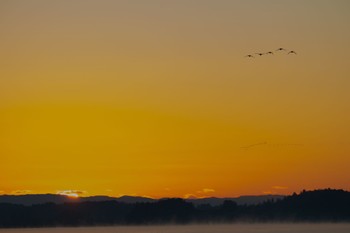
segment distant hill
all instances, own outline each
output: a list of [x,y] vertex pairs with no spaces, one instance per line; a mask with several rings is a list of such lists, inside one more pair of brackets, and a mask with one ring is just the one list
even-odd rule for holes
[[28,206],[38,204],[52,203],[57,204],[69,203],[90,202],[116,201],[126,203],[143,203],[154,202],[157,200],[143,197],[131,196],[112,197],[106,196],[94,196],[86,197],[72,198],[64,195],[52,194],[28,194],[24,195],[0,195],[0,203],[19,204]]
[[[28,206],[30,205],[50,203],[59,204],[67,203],[88,202],[116,201],[130,204],[139,203],[149,203],[158,201],[157,199],[135,196],[123,196],[119,197],[101,196],[82,197],[76,198],[71,198],[67,196],[54,194],[29,194],[25,195],[4,195],[0,196],[0,203],[19,204]],[[260,196],[242,196],[235,198],[218,198],[214,197],[197,199],[186,199],[186,201],[194,204],[195,206],[208,204],[213,206],[217,206],[223,204],[227,200],[234,201],[240,205],[245,205],[258,204],[264,202],[268,200],[277,200],[285,197],[281,195],[262,195]]]
[[61,204],[67,202],[72,202],[76,201],[76,200],[63,195],[49,194],[29,194],[27,195],[1,195],[0,198],[0,203],[20,204],[23,205],[31,205],[49,203]]
[[213,206],[217,206],[221,205],[226,201],[233,201],[237,203],[239,205],[250,205],[262,203],[266,201],[273,200],[277,200],[281,199],[286,196],[280,195],[259,195],[257,196],[242,196],[234,198],[218,198],[214,197],[197,199],[186,199],[187,202],[190,202],[197,206],[202,205],[209,204]]
[[[44,200],[48,201],[53,200],[60,202],[69,200],[62,204],[48,203],[28,205],[5,203],[0,203],[0,228],[9,227],[21,227],[76,226],[121,225],[143,225],[158,224],[221,223],[246,222],[328,222],[350,222],[350,192],[343,190],[326,189],[322,190],[306,191],[274,200],[274,196],[267,196],[263,198],[254,196],[237,198],[243,202],[249,201],[264,201],[258,204],[240,205],[232,198],[223,199],[213,198],[186,200],[178,198],[171,198],[158,200],[140,197],[133,197],[127,196],[116,198],[101,196],[73,199],[63,196],[48,194],[50,195],[1,196],[8,201],[32,201]],[[222,204],[218,203],[223,200]]]

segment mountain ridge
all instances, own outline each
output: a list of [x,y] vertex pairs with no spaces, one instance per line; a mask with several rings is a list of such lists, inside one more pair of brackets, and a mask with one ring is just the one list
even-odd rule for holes
[[38,227],[81,226],[144,225],[175,224],[206,223],[206,224],[221,223],[252,222],[265,223],[269,222],[274,223],[278,222],[323,223],[327,222],[336,223],[350,223],[350,191],[331,189],[322,189],[324,190],[304,191],[298,194],[294,193],[278,200],[268,200],[262,203],[253,205],[239,205],[235,201],[226,200],[222,204],[217,206],[205,205],[196,205],[183,199],[179,198],[160,199],[155,202],[144,203],[134,203],[130,204],[116,201],[87,201],[83,202],[58,204],[50,203],[27,206],[18,204],[0,203],[0,228]]
[[[119,197],[114,197],[102,195],[93,196],[85,197],[81,197],[73,198],[65,195],[55,194],[26,194],[24,195],[0,195],[0,203],[18,204],[28,206],[38,204],[52,203],[57,204],[70,203],[91,202],[114,201],[130,204],[139,203],[150,203],[155,202],[160,200],[171,199],[167,197],[158,199],[139,196],[129,196],[127,195]],[[281,199],[285,196],[281,195],[243,195],[245,196],[233,197],[224,197],[226,198],[214,197],[201,198],[193,199],[185,199],[186,201],[194,204],[195,205],[203,205],[208,204],[214,206],[220,205],[226,201],[234,201],[238,204],[243,205],[258,204],[270,200],[274,200]]]

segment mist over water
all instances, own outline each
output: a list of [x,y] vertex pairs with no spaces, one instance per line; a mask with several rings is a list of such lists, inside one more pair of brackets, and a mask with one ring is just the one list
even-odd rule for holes
[[214,225],[181,225],[143,226],[131,226],[123,227],[119,226],[111,227],[88,227],[66,228],[35,228],[13,229],[0,229],[0,233],[42,233],[46,232],[51,233],[346,233],[350,232],[350,223],[345,224],[236,224]]

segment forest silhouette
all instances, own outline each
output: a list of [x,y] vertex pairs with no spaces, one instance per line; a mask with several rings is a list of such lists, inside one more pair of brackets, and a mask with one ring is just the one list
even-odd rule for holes
[[218,206],[213,206],[208,204],[196,205],[180,198],[163,199],[156,202],[144,203],[126,203],[114,201],[87,202],[56,204],[52,203],[38,204],[28,206],[16,204],[0,203],[0,227],[4,228],[21,227],[43,227],[66,226],[87,226],[110,225],[143,225],[158,224],[221,223],[248,222],[350,222],[350,192],[342,190],[328,189],[323,190],[305,191],[276,200],[270,200],[259,204],[249,205],[239,205],[233,201],[227,200],[222,204]]

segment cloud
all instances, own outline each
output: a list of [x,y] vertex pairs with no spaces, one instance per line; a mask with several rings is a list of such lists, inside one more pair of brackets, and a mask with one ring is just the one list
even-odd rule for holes
[[73,197],[79,197],[79,196],[87,193],[87,191],[77,190],[58,190],[56,193],[56,194],[61,195],[62,195]]
[[129,196],[140,196],[136,194],[138,193],[127,193],[129,194],[125,193],[120,193],[116,196],[118,197]]
[[284,186],[274,186],[271,188],[275,189],[280,190],[288,189],[288,187]]
[[204,193],[210,193],[215,192],[215,190],[210,188],[205,188],[201,191]]
[[111,189],[107,189],[104,191],[109,192],[113,192],[113,190]]
[[18,195],[28,194],[32,192],[32,190],[15,190],[10,193],[12,194],[16,194],[14,195],[20,194]]
[[203,189],[196,192],[196,193],[200,194],[204,194],[211,193],[215,192],[215,190],[211,188],[203,188]]
[[270,195],[275,194],[275,192],[269,191],[263,191],[262,193],[265,195]]
[[152,199],[156,199],[152,196],[146,195],[141,195],[140,197]]
[[190,193],[183,195],[183,198],[186,199],[192,199],[207,198],[210,196],[205,194],[212,193],[216,192],[215,191],[214,189],[210,188],[203,188],[203,189],[196,191],[196,194]]
[[197,199],[198,197],[196,195],[192,194],[186,194],[182,197],[184,197],[184,199]]
[[251,144],[244,146],[243,146],[240,148],[248,150],[249,149],[253,147],[264,145],[268,144],[266,143],[268,142],[263,142],[259,143]]
[[276,185],[278,186],[273,186],[272,189],[274,190],[263,191],[262,193],[266,195],[279,194],[277,193],[282,192],[277,190],[285,190],[289,188],[286,186],[280,186]]

